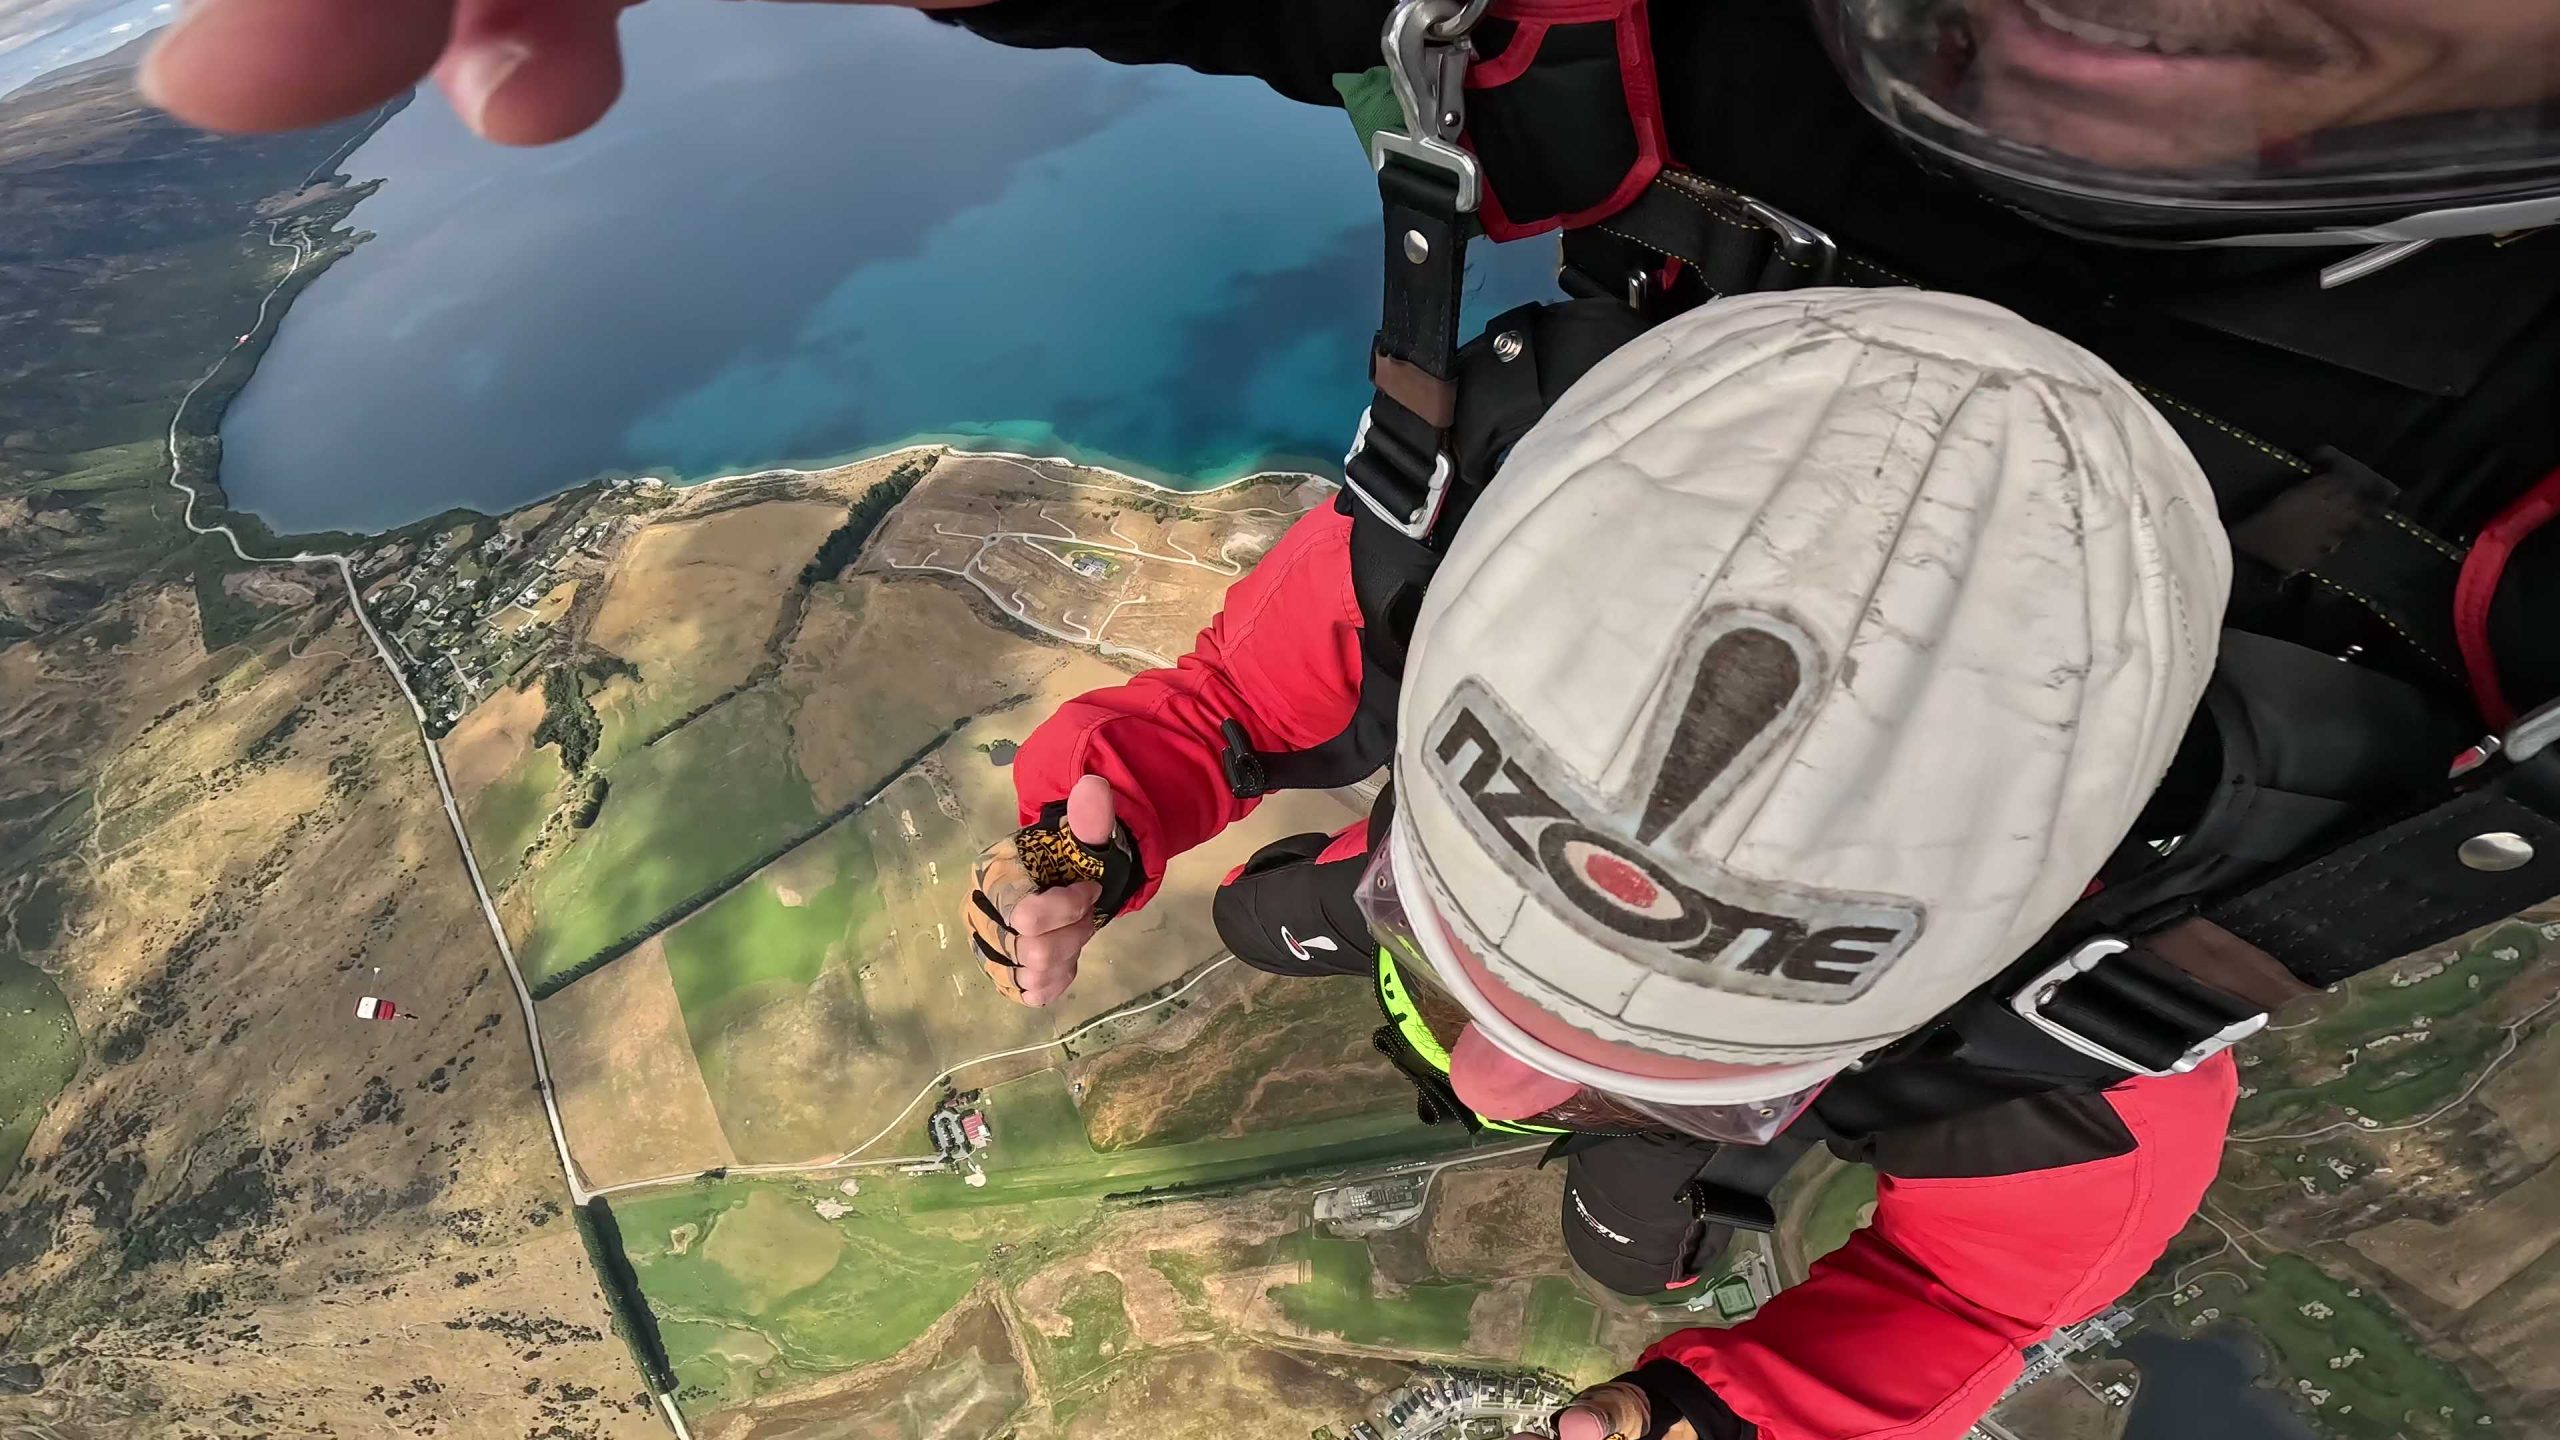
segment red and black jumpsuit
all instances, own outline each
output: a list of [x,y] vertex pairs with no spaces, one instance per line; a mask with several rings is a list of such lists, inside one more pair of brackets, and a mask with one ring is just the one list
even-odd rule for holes
[[[2142,1276],[2192,1217],[2215,1174],[2235,1093],[2235,1068],[2226,1053],[2184,1077],[2133,1080],[2100,1093],[2053,1092],[1861,1143],[1853,1153],[1881,1172],[1873,1221],[1750,1319],[1732,1328],[1677,1332],[1647,1354],[1683,1363],[1764,1440],[1961,1436],[2021,1371],[2021,1347],[2108,1306]],[[1178,663],[1066,703],[1025,741],[1014,768],[1026,825],[1086,773],[1106,777],[1149,874],[1130,905],[1147,903],[1166,862],[1250,813],[1256,802],[1232,796],[1220,765],[1222,720],[1240,720],[1258,751],[1309,748],[1344,729],[1362,677],[1346,516],[1330,505],[1308,515],[1225,597],[1223,609]],[[1344,884],[1297,882],[1357,870],[1367,843],[1365,823],[1336,836],[1308,835],[1267,848],[1220,893],[1220,931],[1243,959],[1283,974],[1368,973],[1369,940]],[[1657,1291],[1697,1259],[1655,1242],[1690,1230],[1679,1139],[1608,1141],[1570,1157],[1563,1222],[1574,1257],[1605,1282],[1631,1292]]]

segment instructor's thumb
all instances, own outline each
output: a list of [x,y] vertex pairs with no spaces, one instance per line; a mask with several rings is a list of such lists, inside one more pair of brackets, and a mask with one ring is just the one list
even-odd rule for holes
[[1574,1406],[1561,1413],[1556,1422],[1556,1440],[1606,1440],[1608,1433],[1606,1421],[1596,1411],[1580,1406]]
[[1077,781],[1067,796],[1065,812],[1068,826],[1075,838],[1089,846],[1102,846],[1112,838],[1115,828],[1115,798],[1110,782],[1102,776],[1088,774]]

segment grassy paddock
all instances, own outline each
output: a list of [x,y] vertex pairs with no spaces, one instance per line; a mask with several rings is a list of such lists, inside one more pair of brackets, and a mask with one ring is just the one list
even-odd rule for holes
[[595,828],[579,833],[564,852],[545,866],[534,888],[535,920],[521,947],[529,982],[566,969],[656,918],[818,817],[807,785],[789,760],[785,704],[774,695],[753,691],[662,743],[625,757],[607,770],[613,797]]
[[1308,1231],[1285,1240],[1308,1267],[1308,1280],[1272,1288],[1270,1296],[1290,1321],[1309,1330],[1335,1334],[1353,1343],[1463,1355],[1470,1348],[1469,1310],[1486,1287],[1478,1283],[1438,1282],[1415,1285],[1390,1298],[1377,1295],[1373,1262],[1365,1244]]
[[563,771],[554,748],[533,748],[505,774],[488,786],[468,804],[465,818],[475,854],[492,889],[504,890],[520,871],[525,848],[530,845],[557,804]]
[[78,1069],[81,1053],[80,1039],[69,1007],[49,977],[22,960],[0,953],[0,1182],[4,1184],[48,1105]]
[[1095,1154],[1085,1137],[1083,1123],[1058,1071],[1047,1070],[996,1085],[985,1093],[986,1111],[994,1134],[989,1163],[1004,1168],[1034,1168],[1091,1161]]
[[1825,1181],[1822,1190],[1812,1197],[1800,1229],[1805,1259],[1808,1264],[1842,1247],[1859,1226],[1859,1212],[1877,1199],[1877,1178],[1875,1170],[1859,1164],[1840,1167]]
[[1534,1282],[1530,1296],[1522,1361],[1527,1365],[1552,1371],[1578,1384],[1589,1384],[1610,1378],[1624,1368],[1624,1361],[1595,1342],[1598,1308],[1577,1289],[1573,1281],[1563,1276],[1542,1276]]
[[[721,1406],[886,1357],[910,1343],[961,1300],[982,1272],[990,1242],[971,1217],[920,1215],[906,1205],[910,1188],[883,1179],[866,1181],[862,1195],[849,1199],[828,1184],[738,1180],[671,1192],[618,1207],[625,1244],[687,1393]],[[816,1212],[819,1201],[848,1205],[850,1212],[830,1222]]]
[[881,916],[869,845],[857,824],[839,824],[665,933],[664,944],[670,971],[697,1053],[737,1019],[779,996],[807,988],[826,967],[861,951],[859,936]]

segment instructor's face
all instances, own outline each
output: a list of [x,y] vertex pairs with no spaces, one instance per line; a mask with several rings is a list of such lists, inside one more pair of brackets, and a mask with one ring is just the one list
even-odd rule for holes
[[1997,134],[2093,163],[2132,170],[2189,170],[2282,160],[2284,150],[2325,132],[2409,118],[2528,107],[2560,95],[2560,0],[1960,0],[1971,34],[1972,119]]

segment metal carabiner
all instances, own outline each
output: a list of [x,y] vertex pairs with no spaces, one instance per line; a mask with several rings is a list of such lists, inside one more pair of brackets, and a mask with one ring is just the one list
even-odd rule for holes
[[1401,136],[1381,129],[1372,138],[1372,166],[1382,170],[1389,154],[1454,173],[1459,188],[1458,209],[1465,214],[1478,208],[1482,177],[1474,159],[1456,143],[1465,126],[1464,76],[1473,54],[1466,37],[1491,0],[1399,0],[1383,30],[1381,48],[1405,126]]

